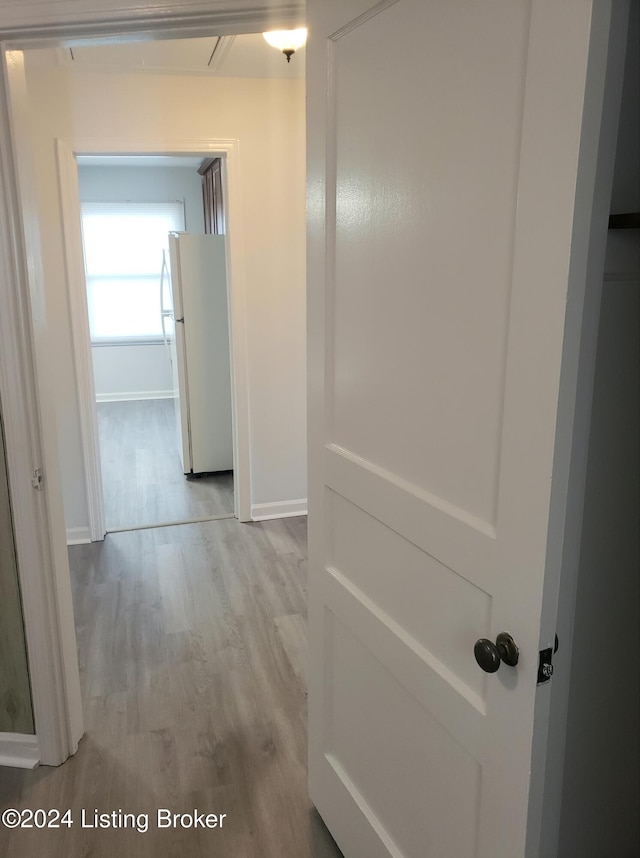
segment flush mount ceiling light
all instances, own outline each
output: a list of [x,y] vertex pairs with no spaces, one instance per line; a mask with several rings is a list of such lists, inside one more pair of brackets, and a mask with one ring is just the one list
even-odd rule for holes
[[307,33],[307,28],[292,30],[281,30],[262,33],[264,38],[268,44],[283,52],[287,58],[287,62],[290,62],[291,57],[295,51],[306,43]]

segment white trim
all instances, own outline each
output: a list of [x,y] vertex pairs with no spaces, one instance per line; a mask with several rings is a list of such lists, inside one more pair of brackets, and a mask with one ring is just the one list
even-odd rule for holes
[[150,391],[136,391],[124,392],[104,393],[96,394],[96,402],[117,402],[135,400],[143,400],[170,399],[175,397],[175,391],[171,390],[152,390]]
[[68,528],[66,528],[67,545],[89,544],[92,542],[90,530],[87,526]]
[[221,163],[223,197],[226,201],[229,226],[226,235],[227,283],[230,324],[231,384],[232,406],[234,471],[234,516],[243,522],[250,520],[251,510],[251,469],[247,333],[244,233],[241,212],[242,193],[238,141],[215,141],[221,154],[226,154]]
[[69,44],[75,36],[80,40],[98,37],[102,34],[112,37],[118,34],[142,34],[147,38],[181,38],[216,35],[228,35],[262,32],[269,29],[296,28],[305,25],[305,3],[300,0],[182,0],[161,3],[156,0],[131,0],[125,4],[118,0],[57,0],[53,4],[39,0],[21,0],[20,3],[3,4],[0,36],[6,39],[19,38],[27,37],[30,41],[29,47],[48,47]]
[[[12,131],[18,136],[26,120],[26,91],[21,54],[6,55],[2,50],[0,81],[0,291],[3,297],[0,319],[0,387],[15,541],[31,683],[33,709],[42,762],[57,766],[73,753],[83,732],[78,666],[59,476],[57,430],[46,374],[46,341],[43,342],[42,276],[39,233],[32,174],[27,163],[16,159]],[[43,467],[44,479],[42,491],[34,491],[29,477],[37,467]],[[38,324],[39,337],[34,335],[34,318]],[[8,101],[11,81],[12,102]]]
[[37,736],[12,733],[0,733],[0,766],[7,766],[28,769],[34,769],[40,762],[40,754]]
[[251,508],[251,521],[259,521],[297,516],[303,515],[307,515],[307,498],[299,499],[270,503],[253,504]]
[[101,471],[100,466],[96,398],[93,373],[80,222],[80,204],[76,155],[100,155],[137,154],[158,155],[171,154],[222,155],[223,176],[226,180],[226,201],[229,228],[226,237],[228,268],[227,284],[230,314],[230,339],[232,378],[232,403],[234,446],[234,513],[240,521],[250,520],[250,476],[249,413],[247,368],[248,362],[246,328],[243,235],[240,202],[241,198],[238,141],[234,139],[181,139],[167,140],[131,138],[74,138],[56,140],[59,170],[62,219],[75,361],[86,491],[92,541],[101,540],[106,532]]
[[101,541],[106,533],[106,519],[100,455],[99,434],[95,402],[96,398],[91,346],[81,227],[81,217],[77,166],[73,152],[69,151],[62,140],[56,140],[61,210],[61,214],[67,287],[69,300],[77,396],[81,431],[82,456],[85,479],[85,491],[91,541]]
[[104,347],[111,348],[115,347],[144,346],[142,347],[151,346],[164,345],[164,341],[161,335],[160,337],[138,338],[133,337],[129,339],[127,338],[111,338],[107,337],[101,338],[96,338],[91,340],[91,349]]

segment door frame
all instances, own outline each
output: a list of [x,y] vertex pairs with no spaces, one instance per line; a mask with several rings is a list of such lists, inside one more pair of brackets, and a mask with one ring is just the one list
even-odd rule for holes
[[[3,5],[0,26],[0,289],[3,296],[3,311],[0,315],[0,384],[15,541],[27,644],[36,735],[30,740],[27,764],[59,765],[76,751],[84,731],[60,475],[56,418],[46,374],[49,318],[43,290],[42,259],[35,189],[23,156],[18,160],[16,140],[25,117],[11,111],[16,102],[27,103],[21,54],[15,53],[27,48],[68,46],[79,40],[140,34],[149,39],[193,37],[211,34],[230,35],[303,25],[305,14],[302,0],[283,0],[275,5],[267,0],[175,0],[168,8],[150,0],[138,0],[124,7],[119,1],[65,0],[44,6],[39,0],[26,0],[19,4]],[[35,470],[42,468],[46,479],[37,491],[31,483]]]
[[[251,470],[249,420],[248,368],[243,233],[240,202],[241,163],[238,140],[223,138],[200,139],[178,138],[169,141],[138,138],[60,138],[56,141],[67,286],[70,307],[77,394],[79,406],[82,447],[90,536],[91,542],[102,540],[108,528],[105,517],[98,428],[81,230],[81,208],[76,155],[200,155],[204,157],[221,157],[228,229],[225,234],[230,341],[234,483],[234,516],[244,522],[251,520],[250,474]],[[27,147],[21,144],[18,151],[25,151]]]

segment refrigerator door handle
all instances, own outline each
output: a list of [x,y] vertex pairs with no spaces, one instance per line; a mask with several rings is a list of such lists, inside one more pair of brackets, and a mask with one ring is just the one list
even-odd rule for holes
[[163,341],[166,348],[169,349],[169,344],[165,324],[165,320],[166,316],[163,314],[161,314],[161,322]]
[[161,315],[168,313],[164,306],[164,278],[167,271],[166,252],[163,248],[162,264],[160,276],[160,305]]
[[169,344],[165,324],[165,319],[171,315],[171,311],[164,309],[164,281],[165,273],[168,272],[166,260],[166,253],[163,248],[161,273],[160,274],[160,312],[162,332],[164,344],[169,349]]

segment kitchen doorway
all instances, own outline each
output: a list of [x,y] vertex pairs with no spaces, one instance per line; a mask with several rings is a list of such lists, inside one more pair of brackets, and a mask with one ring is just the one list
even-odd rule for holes
[[[227,229],[224,238],[226,261],[226,287],[228,307],[233,461],[231,472],[208,481],[215,486],[207,502],[207,487],[197,477],[189,481],[174,469],[162,503],[158,503],[159,493],[146,491],[145,485],[159,481],[153,462],[154,449],[161,451],[174,443],[168,429],[172,403],[159,404],[151,421],[157,426],[156,439],[151,445],[148,437],[140,448],[139,463],[124,463],[116,469],[110,483],[118,486],[106,498],[101,459],[101,438],[111,434],[117,409],[103,409],[102,431],[99,419],[100,403],[96,403],[96,386],[81,228],[82,208],[79,166],[96,157],[186,158],[201,161],[212,154],[208,147],[217,141],[186,141],[169,153],[161,141],[116,142],[104,139],[59,140],[57,150],[72,329],[81,425],[90,535],[67,533],[68,543],[102,540],[107,531],[147,525],[157,526],[180,521],[235,517],[242,521],[250,520],[249,501],[250,470],[248,435],[248,404],[246,400],[246,364],[243,303],[239,299],[242,289],[241,277],[242,239],[240,230],[234,230],[234,203],[237,199],[236,172],[237,148],[234,141],[220,141],[214,152],[221,158]],[[143,406],[132,411],[129,444],[136,445],[136,425],[149,437],[149,415]],[[142,485],[140,491],[130,491],[127,471],[133,464],[140,472]],[[172,497],[172,491],[178,487],[183,499]],[[111,443],[107,440],[105,452],[111,456]],[[107,504],[111,504],[111,522],[107,517]],[[153,499],[145,505],[144,492]]]
[[[196,156],[78,156],[77,160],[90,346],[93,373],[106,531],[111,532],[233,516],[233,454],[229,330],[224,235],[206,235],[203,178],[198,170],[206,161]],[[186,320],[176,323],[173,312],[175,290],[186,292],[179,305],[191,302]],[[181,234],[170,241],[169,233]]]

